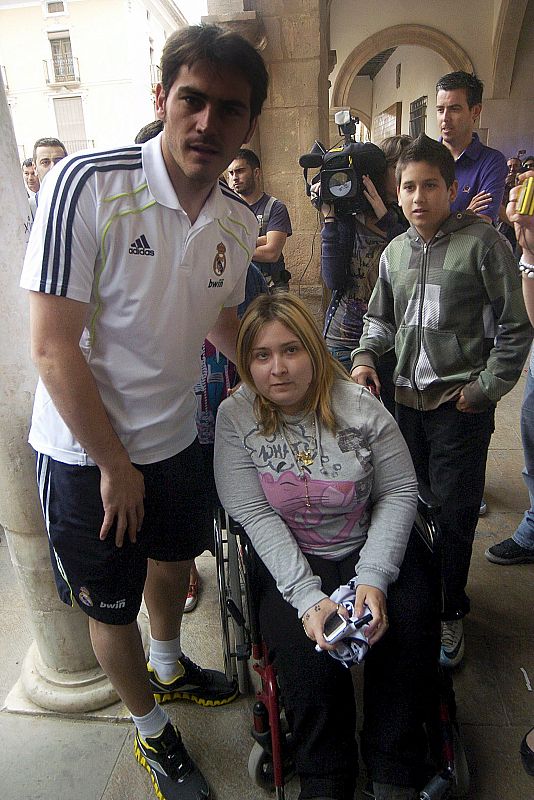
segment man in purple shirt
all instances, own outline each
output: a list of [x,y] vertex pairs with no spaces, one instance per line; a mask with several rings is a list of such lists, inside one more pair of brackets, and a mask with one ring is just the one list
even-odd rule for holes
[[500,207],[504,193],[505,181],[508,171],[505,157],[502,153],[481,143],[474,130],[482,109],[483,84],[476,76],[459,70],[441,77],[436,86],[437,119],[441,134],[441,141],[451,152],[455,160],[455,171],[458,182],[458,191],[456,199],[451,205],[451,212],[471,210],[494,224],[498,221]]

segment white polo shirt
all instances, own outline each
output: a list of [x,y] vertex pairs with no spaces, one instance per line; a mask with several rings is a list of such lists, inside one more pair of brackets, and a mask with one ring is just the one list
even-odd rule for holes
[[[87,321],[80,345],[94,376],[111,423],[134,463],[152,463],[169,457],[189,446],[196,436],[194,386],[199,374],[199,355],[203,340],[217,319],[222,307],[236,306],[243,300],[246,272],[256,242],[257,220],[247,205],[223,184],[215,186],[193,226],[180,206],[163,161],[160,137],[141,145],[101,152],[79,153],[61,161],[50,174],[42,191],[25,259],[21,281],[22,288],[67,297],[87,304]],[[36,392],[29,442],[38,451],[68,464],[93,464],[58,414],[41,380]]]

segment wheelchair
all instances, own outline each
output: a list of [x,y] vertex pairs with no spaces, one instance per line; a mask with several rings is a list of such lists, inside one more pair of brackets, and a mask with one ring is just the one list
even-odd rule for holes
[[[268,648],[261,637],[253,591],[255,554],[245,531],[220,508],[214,516],[215,549],[225,671],[228,678],[237,680],[241,694],[248,695],[253,687],[248,665],[252,658],[252,669],[259,678],[259,688],[255,688],[255,700],[252,710],[253,723],[251,732],[254,740],[248,762],[248,771],[251,778],[261,788],[274,791],[276,800],[285,800],[285,786],[295,774],[293,759],[291,733],[286,722],[274,667],[269,658]],[[430,758],[436,769],[420,792],[420,800],[442,800],[465,797],[469,789],[469,772],[463,746],[455,723],[450,678],[440,666],[439,683],[439,712],[436,719],[429,720],[426,727]],[[417,514],[413,529],[425,547],[434,556],[439,539],[439,530],[435,516],[436,504],[427,492],[420,492]],[[366,796],[373,798],[372,787],[364,790]]]

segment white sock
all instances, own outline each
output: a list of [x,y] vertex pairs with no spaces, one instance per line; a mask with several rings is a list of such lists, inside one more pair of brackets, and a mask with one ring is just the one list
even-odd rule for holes
[[180,642],[180,635],[176,639],[165,641],[156,640],[150,637],[150,651],[149,660],[151,665],[163,681],[170,681],[182,672],[177,663],[182,654]]
[[146,715],[138,717],[132,714],[130,715],[139,733],[143,739],[156,737],[162,733],[169,719],[168,715],[160,705],[156,703],[153,709]]

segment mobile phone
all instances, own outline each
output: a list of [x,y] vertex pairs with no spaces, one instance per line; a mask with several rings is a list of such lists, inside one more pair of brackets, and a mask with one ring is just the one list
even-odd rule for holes
[[520,193],[516,202],[516,210],[518,214],[529,216],[534,216],[534,177],[530,176],[524,181]]
[[372,614],[368,611],[357,620],[345,619],[342,615],[337,612],[328,617],[324,624],[323,635],[326,642],[333,642],[341,638],[345,630],[350,626],[354,628],[360,628],[372,621]]
[[331,616],[327,618],[324,624],[323,634],[325,641],[330,642],[336,640],[346,629],[350,621],[337,612],[334,612]]

